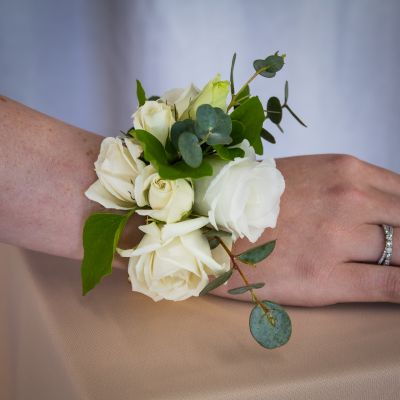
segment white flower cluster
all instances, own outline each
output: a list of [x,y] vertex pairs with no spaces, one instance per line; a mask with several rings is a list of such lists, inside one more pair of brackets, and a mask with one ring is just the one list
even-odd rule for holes
[[[207,225],[229,232],[233,235],[228,247],[238,238],[246,238],[254,244],[267,227],[275,228],[279,211],[280,198],[285,188],[284,180],[271,157],[257,162],[255,152],[245,139],[239,146],[245,151],[245,155],[228,162],[216,157],[208,160],[213,168],[213,175],[197,179],[186,179],[166,180],[161,178],[154,165],[143,162],[143,148],[132,138],[116,138],[108,137],[103,140],[95,167],[98,179],[85,193],[88,198],[108,208],[123,210],[136,209],[136,213],[150,218],[152,222],[139,227],[145,234],[137,247],[130,250],[118,250],[122,256],[130,257],[128,271],[133,290],[143,293],[156,301],[163,299],[179,301],[198,294],[207,284],[209,275],[217,276],[230,269],[230,259],[220,246],[212,250],[201,229]],[[135,129],[145,130],[154,136],[165,146],[173,124],[178,120],[195,117],[198,106],[206,104],[226,110],[229,82],[223,81],[217,76],[200,91],[192,84],[186,89],[169,90],[157,101],[146,101],[132,116]]]

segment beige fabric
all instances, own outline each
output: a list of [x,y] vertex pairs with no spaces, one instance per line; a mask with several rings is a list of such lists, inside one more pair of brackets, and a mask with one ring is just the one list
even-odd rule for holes
[[156,303],[142,295],[132,293],[124,271],[116,271],[86,297],[80,296],[80,279],[78,262],[17,249],[7,245],[0,245],[0,399],[69,399],[175,399],[211,399],[215,400],[256,399],[398,399],[400,390],[400,306],[388,304],[340,305],[315,309],[287,307],[293,322],[294,332],[288,345],[272,351],[262,349],[251,339],[247,325],[251,304],[222,299],[211,296],[177,303],[167,302]]

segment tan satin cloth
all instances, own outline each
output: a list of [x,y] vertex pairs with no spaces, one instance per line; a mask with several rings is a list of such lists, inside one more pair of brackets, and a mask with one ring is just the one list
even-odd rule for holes
[[175,303],[171,302],[156,303],[140,294],[132,293],[124,271],[116,271],[85,298],[80,295],[79,262],[22,250],[6,245],[0,245],[0,398],[17,400],[134,399],[198,400],[289,399],[400,399],[400,306],[391,304],[364,304],[342,305],[310,309],[306,308],[287,307],[293,323],[293,336],[286,346],[271,351],[263,349],[251,339],[247,324],[251,304],[222,299],[212,296]]

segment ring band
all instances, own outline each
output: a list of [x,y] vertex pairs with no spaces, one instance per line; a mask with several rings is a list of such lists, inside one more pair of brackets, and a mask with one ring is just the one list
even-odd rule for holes
[[391,258],[392,258],[393,246],[393,233],[394,229],[392,225],[383,224],[382,227],[384,231],[385,237],[385,247],[382,255],[378,262],[379,266],[380,265],[390,266]]

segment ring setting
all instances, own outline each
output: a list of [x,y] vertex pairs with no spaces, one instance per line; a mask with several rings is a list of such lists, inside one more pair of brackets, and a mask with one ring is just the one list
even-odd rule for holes
[[384,231],[385,237],[385,247],[382,255],[378,262],[379,266],[380,265],[390,266],[393,250],[393,233],[394,229],[392,225],[383,224],[382,227]]

